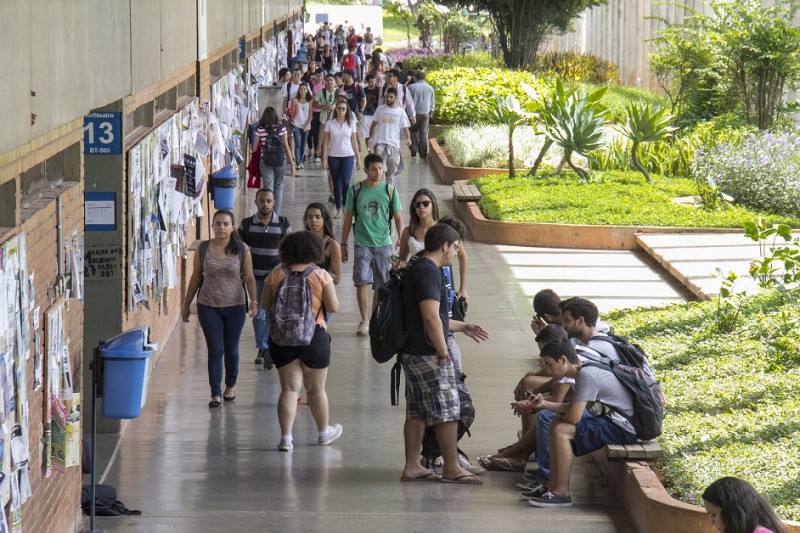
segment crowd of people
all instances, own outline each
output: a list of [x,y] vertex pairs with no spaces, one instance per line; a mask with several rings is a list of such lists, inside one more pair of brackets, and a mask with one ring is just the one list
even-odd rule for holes
[[[379,290],[388,280],[392,269],[403,269],[403,323],[409,333],[398,358],[406,378],[405,454],[401,480],[481,485],[486,470],[522,472],[520,499],[536,507],[571,507],[570,481],[573,459],[612,444],[630,444],[638,440],[631,421],[636,400],[613,374],[586,361],[621,361],[617,346],[608,340],[613,328],[601,320],[595,303],[578,296],[563,300],[550,288],[534,295],[532,327],[539,350],[538,364],[513,386],[511,410],[522,422],[517,441],[471,463],[458,449],[459,424],[463,422],[466,390],[456,332],[482,343],[490,334],[480,325],[462,320],[468,301],[468,255],[464,244],[465,225],[452,217],[440,217],[435,193],[425,188],[416,191],[408,205],[408,226],[403,221],[403,203],[393,183],[403,168],[401,144],[408,146],[412,155],[427,156],[427,123],[434,109],[434,94],[421,71],[407,77],[412,83],[401,83],[401,72],[386,66],[372,40],[323,25],[317,35],[305,39],[306,61],[300,54],[282,83],[282,109],[267,107],[252,132],[252,147],[262,185],[255,197],[256,211],[236,225],[231,211],[217,211],[213,218],[213,237],[202,243],[196,254],[181,315],[188,322],[190,304],[197,295],[198,318],[207,342],[210,409],[235,400],[239,361],[239,339],[248,313],[252,319],[257,348],[255,363],[267,369],[277,368],[281,389],[277,410],[280,432],[277,449],[288,453],[294,447],[292,431],[300,390],[306,388],[311,413],[318,428],[318,445],[329,445],[342,435],[342,425],[331,424],[325,384],[331,359],[331,338],[326,329],[340,306],[337,294],[343,263],[353,260],[352,277],[360,319],[354,335],[367,337]],[[726,477],[708,487],[703,497],[711,522],[722,532],[785,532],[767,503],[746,482]],[[283,179],[311,162],[328,171],[328,204],[315,201],[306,206],[301,230],[295,232],[283,213]],[[438,452],[433,468],[422,452],[427,431],[432,429]],[[366,56],[351,69],[347,57],[362,51]],[[353,171],[363,169],[365,178],[352,184]],[[342,219],[338,242],[333,220]],[[459,264],[457,282],[453,263]]]

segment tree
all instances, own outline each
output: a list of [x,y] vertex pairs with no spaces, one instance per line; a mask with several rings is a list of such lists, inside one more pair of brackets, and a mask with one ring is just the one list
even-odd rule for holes
[[672,126],[673,117],[657,104],[652,105],[641,101],[629,103],[626,109],[626,124],[619,126],[622,132],[632,143],[631,157],[634,167],[643,174],[647,182],[651,182],[651,177],[641,162],[639,156],[639,148],[641,143],[655,142],[660,140],[675,131],[676,127]]
[[571,29],[571,22],[586,9],[606,4],[608,0],[459,0],[452,2],[463,7],[470,6],[489,13],[502,51],[505,65],[510,68],[522,68],[533,63],[535,56],[548,37],[554,34],[563,34]]
[[479,27],[473,19],[466,16],[457,11],[452,11],[445,16],[444,27],[444,49],[445,53],[464,53],[466,45],[471,41],[480,39],[481,32]]
[[494,121],[498,124],[505,125],[508,129],[508,144],[509,142],[508,156],[509,178],[513,179],[515,177],[514,158],[513,136],[516,128],[529,122],[529,117],[522,109],[518,100],[514,95],[510,94],[504,98],[495,94],[495,102],[492,109]]
[[414,24],[420,31],[420,38],[423,48],[430,48],[433,35],[436,32],[442,33],[443,14],[432,0],[424,0],[417,5],[417,15]]
[[411,45],[410,25],[413,20],[412,12],[404,5],[392,2],[387,2],[383,7],[385,13],[400,18],[406,24],[407,38],[407,45],[410,49]]

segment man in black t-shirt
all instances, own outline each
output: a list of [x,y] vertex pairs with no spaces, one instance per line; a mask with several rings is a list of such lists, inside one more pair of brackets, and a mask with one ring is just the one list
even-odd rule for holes
[[[478,342],[488,339],[488,333],[479,325],[450,320],[448,316],[449,295],[440,267],[452,263],[461,245],[459,233],[449,225],[439,223],[429,229],[425,236],[425,254],[407,269],[403,281],[404,323],[410,328],[408,338],[399,356],[406,378],[406,419],[404,428],[405,448],[405,464],[401,480],[424,480],[466,484],[482,484],[482,478],[472,474],[459,465],[457,450],[457,434],[460,409],[454,365],[448,351],[446,339],[448,331],[461,331]],[[429,425],[434,427],[444,463],[441,476],[421,465],[420,456],[424,431]]]
[[375,112],[379,104],[378,104],[380,89],[376,83],[376,79],[374,74],[368,74],[366,77],[366,85],[363,89],[365,96],[365,100],[366,104],[363,111],[363,115],[360,127],[361,136],[366,143],[369,137],[369,133]]

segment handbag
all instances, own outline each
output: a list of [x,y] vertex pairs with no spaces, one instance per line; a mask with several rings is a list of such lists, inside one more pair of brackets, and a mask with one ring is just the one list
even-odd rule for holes
[[464,322],[466,321],[466,316],[468,304],[466,300],[462,297],[457,294],[453,301],[452,310],[451,312],[453,320]]

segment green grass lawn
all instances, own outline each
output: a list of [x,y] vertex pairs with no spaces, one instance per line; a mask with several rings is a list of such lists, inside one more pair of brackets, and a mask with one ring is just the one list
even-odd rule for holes
[[731,330],[719,331],[717,301],[673,305],[661,308],[614,311],[603,316],[617,332],[642,345],[649,356],[664,389],[667,405],[662,436],[657,439],[666,453],[661,469],[665,486],[675,498],[701,506],[701,493],[708,484],[721,476],[737,476],[748,480],[770,501],[782,519],[800,520],[800,289],[785,292],[773,291],[745,297],[736,297],[739,313]]
[[[406,25],[402,18],[384,14],[383,21],[383,49],[386,50],[396,48],[404,48],[408,46]],[[419,30],[410,22],[410,29],[411,47],[415,47],[419,46]]]
[[492,220],[551,223],[602,225],[632,225],[674,227],[739,227],[761,215],[768,224],[783,223],[800,228],[800,218],[792,218],[760,213],[734,205],[715,211],[673,203],[673,198],[694,196],[698,193],[696,181],[686,178],[666,178],[653,175],[653,183],[647,184],[640,173],[628,171],[595,172],[590,183],[581,183],[573,172],[564,172],[557,176],[542,172],[533,178],[527,178],[524,171],[512,180],[506,175],[487,176],[470,182],[477,185],[483,195],[480,205],[485,216]]

